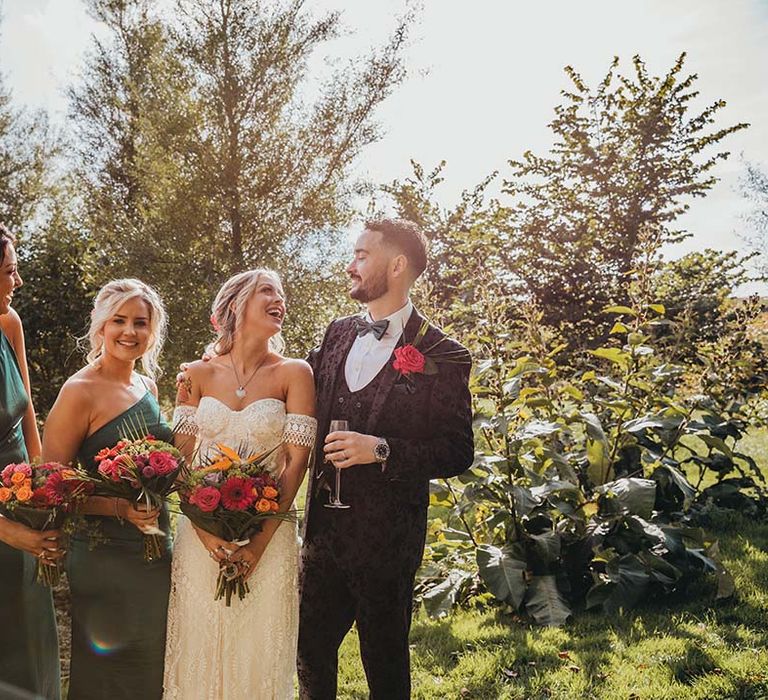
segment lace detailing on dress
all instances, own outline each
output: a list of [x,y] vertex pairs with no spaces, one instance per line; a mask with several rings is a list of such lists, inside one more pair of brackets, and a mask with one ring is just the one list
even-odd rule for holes
[[198,434],[198,427],[196,419],[197,407],[185,405],[178,405],[174,410],[172,424],[174,433],[195,436]]
[[286,415],[285,426],[283,437],[283,442],[302,447],[312,447],[316,436],[317,428],[317,420],[313,417],[301,414],[296,414],[290,413]]
[[[294,696],[295,661],[298,630],[298,575],[299,543],[296,523],[289,521],[281,523],[265,550],[249,581],[250,593],[242,602],[235,597],[230,608],[213,599],[218,570],[186,517],[179,516],[174,544],[165,659],[164,700],[292,700]],[[205,460],[207,452],[219,442],[248,452],[261,453],[281,443],[287,427],[285,404],[277,399],[261,399],[236,412],[214,397],[202,397],[196,413],[196,423],[199,428],[199,461]],[[270,458],[270,468],[279,473],[285,462],[285,450],[278,449]]]

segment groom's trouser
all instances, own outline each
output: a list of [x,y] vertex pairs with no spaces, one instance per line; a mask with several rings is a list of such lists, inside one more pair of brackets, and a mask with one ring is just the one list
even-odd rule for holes
[[356,557],[334,555],[333,543],[320,536],[305,543],[302,553],[300,584],[301,595],[298,652],[298,673],[301,700],[334,700],[337,692],[338,649],[353,622],[357,623],[362,660],[372,700],[407,700],[410,696],[410,666],[408,636],[411,622],[413,585],[418,564],[399,561],[397,555],[388,557],[377,549],[373,541],[367,551],[358,552]]

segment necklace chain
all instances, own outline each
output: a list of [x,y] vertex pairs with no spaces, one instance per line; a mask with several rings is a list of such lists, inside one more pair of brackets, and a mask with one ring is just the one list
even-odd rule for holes
[[235,375],[238,386],[234,393],[240,398],[244,398],[247,392],[246,387],[251,381],[257,372],[266,361],[267,355],[260,361],[245,382],[241,382],[240,377],[237,370],[231,353],[228,353],[232,368]]

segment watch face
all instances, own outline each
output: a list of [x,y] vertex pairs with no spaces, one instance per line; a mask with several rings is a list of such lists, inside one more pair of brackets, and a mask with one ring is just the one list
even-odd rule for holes
[[390,450],[388,445],[384,442],[380,442],[376,444],[374,449],[374,453],[377,459],[381,461],[386,460],[389,455]]

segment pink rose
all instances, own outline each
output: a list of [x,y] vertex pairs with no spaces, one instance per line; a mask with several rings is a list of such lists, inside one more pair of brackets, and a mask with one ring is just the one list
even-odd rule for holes
[[142,472],[143,477],[148,479],[154,477],[156,474],[156,470],[152,466],[148,465],[148,466],[143,467]]
[[11,477],[15,470],[15,464],[9,464],[4,468],[0,474],[3,484],[7,487],[11,487]]
[[199,487],[192,492],[189,498],[189,503],[197,506],[202,512],[211,512],[215,510],[219,504],[221,497],[220,492],[215,487],[209,486]]
[[114,481],[119,481],[119,471],[113,460],[106,458],[99,463],[98,470],[99,474]]
[[425,359],[423,354],[410,343],[401,347],[395,348],[394,353],[396,358],[393,364],[394,369],[398,370],[401,374],[406,376],[412,373],[423,373],[425,364]]
[[164,476],[174,471],[178,466],[177,460],[169,453],[161,451],[155,451],[150,453],[149,458],[149,464],[155,471],[157,475]]

